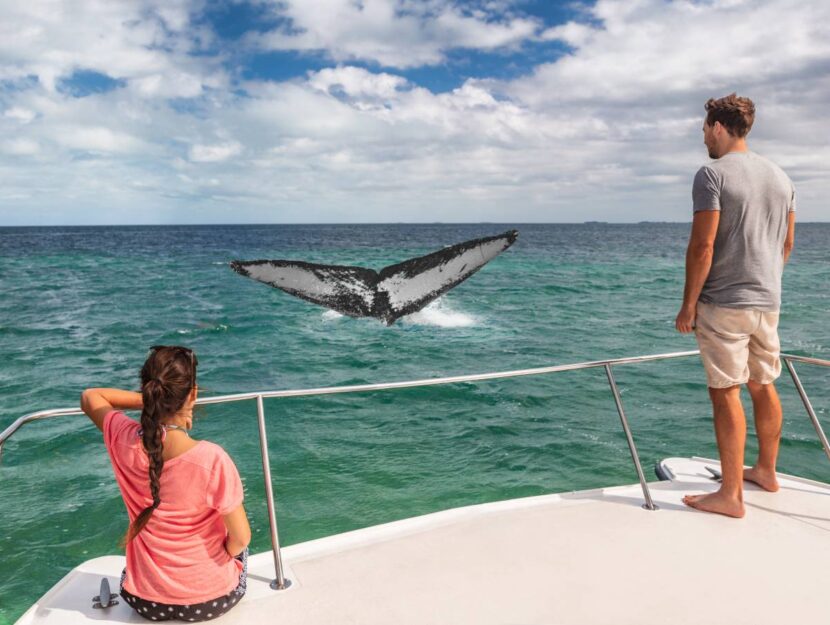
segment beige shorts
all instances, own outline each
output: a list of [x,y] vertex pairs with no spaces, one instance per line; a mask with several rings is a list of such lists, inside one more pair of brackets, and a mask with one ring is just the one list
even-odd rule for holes
[[707,378],[709,388],[724,388],[746,383],[749,379],[761,384],[769,384],[781,374],[780,345],[777,329],[779,313],[722,307],[698,302],[695,332]]

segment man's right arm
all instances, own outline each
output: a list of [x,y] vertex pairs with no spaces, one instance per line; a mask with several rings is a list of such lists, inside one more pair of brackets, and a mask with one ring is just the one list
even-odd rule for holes
[[785,264],[787,262],[794,246],[795,213],[795,211],[790,211],[788,214],[788,227],[783,250],[784,260]]
[[720,210],[702,210],[694,213],[692,228],[686,255],[686,277],[683,303],[676,319],[676,329],[682,333],[691,333],[695,325],[697,301],[710,271],[713,257],[714,243],[717,232],[720,216]]

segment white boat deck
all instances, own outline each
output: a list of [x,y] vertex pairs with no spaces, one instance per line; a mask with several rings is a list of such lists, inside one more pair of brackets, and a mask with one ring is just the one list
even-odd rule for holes
[[[248,594],[234,610],[214,622],[225,624],[275,623],[280,625],[533,624],[743,624],[830,624],[826,594],[830,559],[830,485],[781,475],[781,492],[768,493],[748,484],[745,491],[746,517],[739,520],[690,510],[680,502],[684,494],[715,490],[718,486],[704,466],[719,467],[716,461],[677,458],[663,461],[673,480],[651,483],[651,493],[660,510],[644,511],[640,484],[515,500],[456,509],[299,544],[283,549],[287,576],[294,584],[284,592],[269,589],[274,575],[271,552],[250,557]],[[88,561],[71,572],[24,615],[18,623],[148,623],[123,602],[105,610],[92,610],[92,595],[97,595],[101,577],[107,575],[115,593],[124,557],[110,556]]]

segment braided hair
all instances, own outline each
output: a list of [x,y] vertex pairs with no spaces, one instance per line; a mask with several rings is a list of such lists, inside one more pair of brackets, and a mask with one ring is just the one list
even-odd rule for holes
[[197,360],[194,353],[187,348],[176,346],[155,346],[141,369],[141,390],[143,401],[141,416],[141,433],[143,446],[148,456],[150,490],[152,501],[132,522],[123,542],[128,543],[141,532],[161,502],[160,493],[160,478],[164,463],[162,452],[163,429],[162,420],[175,414],[183,407],[195,385]]

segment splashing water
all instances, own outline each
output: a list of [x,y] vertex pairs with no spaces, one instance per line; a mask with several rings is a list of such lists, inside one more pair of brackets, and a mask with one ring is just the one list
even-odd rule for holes
[[345,315],[333,310],[326,310],[322,315],[323,321],[328,322],[336,321],[340,319],[345,316]]
[[[454,310],[444,303],[442,299],[438,299],[420,311],[401,318],[401,323],[409,325],[417,325],[443,327],[449,328],[468,327],[476,325],[477,319],[467,314]],[[322,313],[322,321],[326,323],[337,322],[346,316],[334,310],[327,310]]]
[[463,327],[468,327],[476,325],[477,319],[465,313],[453,310],[450,306],[444,303],[443,299],[440,298],[420,311],[404,317],[402,321],[409,324],[426,325],[450,328]]

